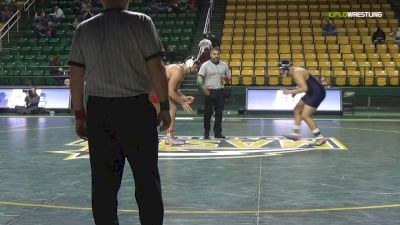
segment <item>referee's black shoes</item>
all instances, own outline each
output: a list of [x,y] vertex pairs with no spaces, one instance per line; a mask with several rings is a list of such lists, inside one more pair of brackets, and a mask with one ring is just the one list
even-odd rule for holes
[[225,136],[221,134],[217,135],[214,135],[214,139],[215,138],[225,139]]

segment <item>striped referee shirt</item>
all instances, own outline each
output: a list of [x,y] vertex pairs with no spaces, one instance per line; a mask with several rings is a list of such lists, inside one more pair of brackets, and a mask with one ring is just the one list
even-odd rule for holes
[[86,82],[85,91],[87,96],[112,97],[128,97],[143,94],[149,94],[152,88],[150,78],[146,66],[146,61],[160,55],[163,51],[163,47],[155,27],[150,17],[146,15],[121,9],[106,9],[106,10],[90,19],[83,22],[79,25],[73,37],[68,64],[77,66],[84,67],[86,71]]
[[228,65],[220,60],[218,64],[213,63],[211,60],[209,60],[202,64],[198,73],[198,75],[205,77],[204,78],[204,85],[210,89],[220,89],[224,87],[223,83],[221,79],[223,75],[225,75],[229,77],[231,77],[231,73]]

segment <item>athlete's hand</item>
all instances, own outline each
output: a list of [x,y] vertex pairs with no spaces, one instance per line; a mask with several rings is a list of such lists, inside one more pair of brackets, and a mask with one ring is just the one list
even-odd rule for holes
[[[158,115],[158,121],[162,122],[162,124],[160,128],[160,131],[165,130],[169,127],[171,122],[171,118],[170,115],[169,110],[167,111],[160,111]],[[156,123],[159,124],[159,123],[160,122]]]
[[192,96],[186,96],[186,97],[185,101],[190,104],[193,103],[193,102],[195,98]]
[[76,120],[76,134],[81,138],[85,140],[87,140],[87,125],[86,120]]
[[182,108],[183,108],[185,112],[190,113],[194,112],[193,111],[189,104],[191,103],[185,102],[183,103],[182,104]]
[[203,92],[206,96],[210,95],[210,92],[207,87],[204,87],[203,90]]
[[292,95],[292,97],[293,99],[296,95],[294,92]]

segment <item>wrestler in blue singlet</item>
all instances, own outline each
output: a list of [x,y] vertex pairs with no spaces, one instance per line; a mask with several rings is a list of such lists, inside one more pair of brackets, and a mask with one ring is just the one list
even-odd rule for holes
[[318,107],[324,99],[326,95],[326,93],[325,89],[319,81],[314,76],[310,74],[308,79],[306,81],[308,88],[306,95],[303,96],[301,100],[307,105],[312,106],[310,107],[318,108]]

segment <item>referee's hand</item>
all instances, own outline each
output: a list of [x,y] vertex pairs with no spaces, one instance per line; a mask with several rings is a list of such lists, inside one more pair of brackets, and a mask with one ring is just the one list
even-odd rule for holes
[[158,115],[158,121],[162,122],[162,126],[161,124],[160,130],[165,130],[169,128],[171,121],[171,119],[169,111],[160,111]]
[[87,140],[87,125],[86,120],[76,120],[76,134],[81,138],[85,140]]

